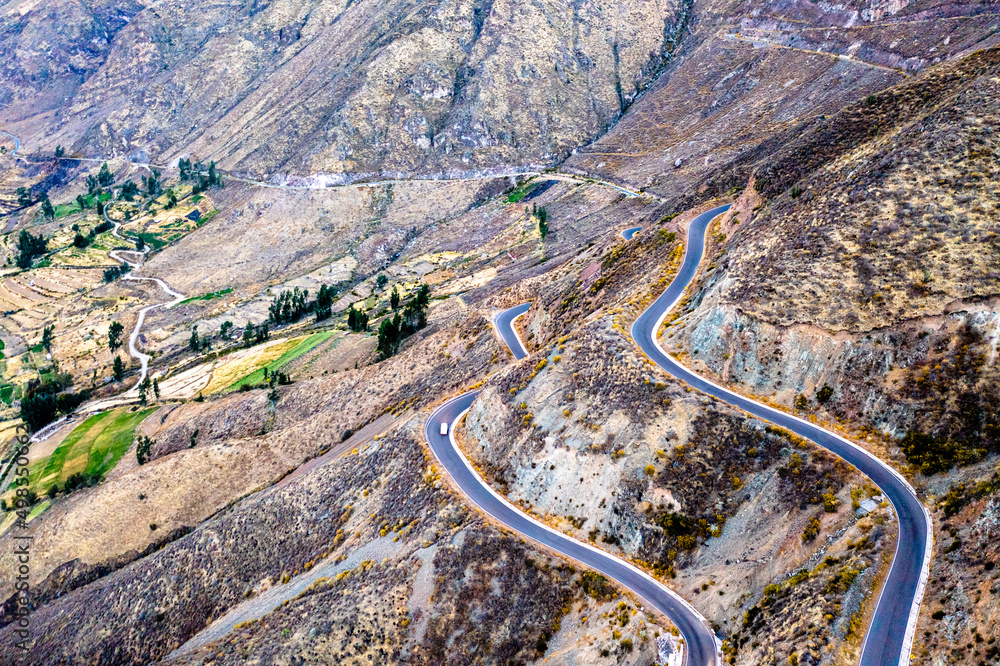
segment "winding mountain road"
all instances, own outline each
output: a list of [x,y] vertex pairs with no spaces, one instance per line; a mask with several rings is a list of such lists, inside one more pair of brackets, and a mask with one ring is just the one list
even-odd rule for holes
[[0,134],[7,137],[11,139],[15,142],[15,147],[13,151],[11,151],[10,155],[15,155],[19,152],[21,143],[18,137],[4,130],[0,130]]
[[[425,426],[425,437],[436,457],[465,495],[482,510],[516,532],[581,563],[619,582],[669,618],[679,629],[686,642],[685,664],[696,666],[717,666],[721,664],[717,641],[708,623],[693,607],[664,585],[636,567],[612,555],[557,531],[525,514],[498,493],[477,474],[454,440],[454,428],[471,407],[479,392],[471,391],[450,400],[433,412]],[[441,424],[448,424],[448,435],[440,435]]]
[[[140,351],[137,346],[138,338],[147,313],[156,308],[168,308],[174,306],[185,298],[184,294],[172,289],[163,279],[152,277],[142,277],[133,275],[131,271],[120,278],[124,280],[153,282],[165,291],[173,300],[154,304],[143,307],[139,312],[136,324],[129,337],[128,346],[129,354],[140,361],[140,373],[137,383],[121,397],[130,397],[138,394],[139,388],[147,376],[150,356]],[[141,267],[142,260],[149,251],[149,246],[145,246],[143,250],[110,250],[109,256],[133,269]],[[106,206],[104,212],[105,219],[114,225],[112,235],[120,240],[131,242],[131,240],[119,234],[121,223],[108,218]],[[135,263],[121,256],[125,254],[139,255],[139,260]]]
[[[454,440],[454,428],[467,412],[480,392],[471,391],[449,400],[432,414],[425,425],[425,437],[436,457],[462,491],[479,508],[512,529],[619,582],[669,618],[679,629],[686,642],[684,663],[694,666],[717,666],[721,664],[720,645],[706,619],[674,591],[636,567],[606,552],[557,531],[527,515],[499,494],[477,474]],[[529,302],[502,311],[493,317],[493,325],[517,361],[529,354],[514,327],[514,321],[529,310]],[[447,435],[440,435],[442,424],[448,424]]]
[[[679,302],[696,273],[704,252],[705,235],[712,219],[729,208],[726,204],[699,215],[690,225],[684,261],[674,281],[634,323],[630,332],[635,342],[661,369],[703,392],[800,435],[833,452],[868,476],[891,502],[899,522],[899,535],[890,570],[880,595],[861,651],[860,666],[888,666],[908,663],[932,554],[932,530],[930,517],[908,482],[895,470],[858,445],[819,426],[726,389],[690,371],[664,352],[656,335],[668,312]],[[470,408],[479,391],[472,391],[449,400],[432,414],[425,427],[425,436],[433,452],[465,494],[480,508],[519,533],[616,579],[669,617],[678,626],[688,645],[684,663],[711,666],[721,661],[715,636],[702,616],[673,591],[629,563],[561,533],[522,513],[481,479],[459,449],[453,437],[454,426]],[[129,354],[141,362],[139,382],[124,395],[135,394],[147,375],[150,356],[139,351],[136,345],[145,316],[152,309],[177,305],[185,297],[158,278],[128,276],[124,280],[156,282],[173,300],[143,307],[129,339]],[[530,307],[526,303],[497,314],[492,322],[518,361],[528,354],[512,325]],[[649,196],[603,181],[595,181],[571,174],[540,174],[528,170],[515,175],[604,184],[630,197]],[[110,251],[109,256],[133,268],[139,268],[146,251]],[[287,189],[315,189],[309,186],[280,185],[227,176],[251,185]],[[348,184],[347,188],[413,181],[390,180]],[[113,236],[125,240],[119,233],[120,224],[109,219],[105,209],[105,218],[114,224]],[[0,130],[16,142],[12,156],[20,150],[20,139]],[[136,263],[123,257],[124,252],[141,256]],[[621,232],[630,241],[638,227]],[[440,425],[447,422],[449,435],[440,436]],[[469,177],[439,180],[474,180]]]
[[891,467],[861,447],[838,435],[802,419],[730,391],[694,373],[666,354],[657,339],[657,331],[668,313],[675,307],[694,278],[704,253],[706,232],[711,221],[730,207],[725,205],[705,212],[693,220],[688,231],[684,261],[676,277],[663,293],[633,324],[631,334],[637,345],[663,370],[701,391],[808,439],[839,456],[870,478],[890,501],[898,517],[899,531],[896,549],[889,573],[878,600],[862,649],[860,666],[888,666],[908,663],[921,601],[929,572],[932,549],[932,526],[930,517],[908,482]]
[[[704,212],[691,222],[683,264],[671,284],[633,324],[631,332],[634,341],[660,368],[694,388],[795,433],[840,456],[870,478],[890,501],[898,519],[899,535],[890,570],[879,597],[862,648],[859,666],[889,666],[909,663],[919,609],[929,571],[932,548],[931,519],[910,485],[898,472],[861,447],[821,427],[728,390],[696,374],[673,359],[660,347],[656,334],[667,314],[676,306],[695,277],[704,254],[706,234],[711,221],[730,208],[728,204]],[[469,410],[480,392],[471,390],[446,402],[431,415],[425,426],[425,436],[432,451],[455,482],[475,505],[516,532],[617,580],[666,615],[678,626],[687,643],[686,664],[709,666],[721,662],[717,641],[706,620],[676,593],[631,564],[559,532],[521,512],[479,476],[454,440],[454,428]],[[512,324],[529,309],[530,302],[499,312],[492,323],[518,361],[528,354]],[[628,229],[622,234],[628,241],[636,230]],[[440,435],[442,424],[448,424],[447,435]]]
[[516,330],[513,325],[515,320],[527,312],[530,307],[530,301],[500,312],[493,317],[493,324],[495,329],[502,338],[516,360],[520,360],[526,357],[528,353]]

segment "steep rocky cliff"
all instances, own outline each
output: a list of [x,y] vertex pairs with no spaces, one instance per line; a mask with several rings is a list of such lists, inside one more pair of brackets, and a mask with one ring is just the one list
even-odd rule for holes
[[[58,2],[57,11],[13,1],[0,16],[11,76],[0,102],[0,121],[22,133],[28,150],[60,144],[90,154],[140,154],[166,162],[188,152],[230,168],[262,175],[328,173],[335,181],[342,172],[431,172],[507,165],[549,164],[604,130],[654,77],[673,49],[688,8],[677,1],[564,5],[502,0],[408,1],[401,2],[310,0],[247,3],[226,0],[205,4],[174,0],[142,8],[136,4],[105,18],[102,8]],[[40,64],[38,42],[61,34],[64,21],[73,29],[49,42],[52,59]]]
[[[890,436],[890,448],[909,431],[925,432],[970,450],[1000,450],[992,401],[997,390],[997,298],[1000,294],[1000,231],[995,222],[1000,176],[995,157],[1000,147],[995,132],[1000,50],[992,49],[930,71],[914,80],[870,97],[817,124],[760,170],[735,208],[713,231],[718,248],[682,318],[666,334],[664,341],[698,365],[756,394],[773,396],[790,406],[801,393],[809,398],[805,406],[858,425],[865,423]],[[836,389],[819,401],[814,396],[825,383]]]

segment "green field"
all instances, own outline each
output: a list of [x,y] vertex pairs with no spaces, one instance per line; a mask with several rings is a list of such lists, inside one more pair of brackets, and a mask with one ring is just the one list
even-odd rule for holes
[[[82,211],[76,201],[68,203],[59,204],[54,207],[55,213],[55,218],[60,218]],[[95,206],[94,195],[88,195],[85,197],[88,209],[94,210]],[[112,196],[108,193],[103,193],[99,197],[101,201],[108,201]]]
[[310,351],[334,335],[334,331],[323,331],[309,336],[283,354],[276,360],[240,379],[225,389],[226,391],[237,390],[243,384],[255,385],[264,382],[264,368],[266,367],[270,374]]
[[7,406],[11,406],[14,390],[14,385],[3,385],[0,389],[0,398]]
[[55,218],[60,218],[80,211],[79,206],[75,203],[59,204],[54,207],[55,213]]
[[34,461],[29,467],[29,478],[33,489],[41,496],[54,484],[62,486],[68,477],[76,473],[88,476],[102,477],[114,467],[131,446],[136,428],[156,408],[149,408],[133,412],[120,408],[91,416],[73,430],[49,457]]
[[185,299],[178,304],[179,305],[197,301],[205,301],[220,297],[233,292],[234,288],[227,288],[221,290]]
[[196,223],[197,227],[199,228],[210,221],[212,219],[220,212],[219,209],[213,209],[213,210],[201,217]]
[[152,233],[142,233],[138,235],[141,236],[145,244],[151,247],[155,251],[169,244],[170,241],[158,234]]
[[523,199],[533,189],[539,184],[537,183],[533,182],[516,189],[508,196],[508,203],[516,203]]

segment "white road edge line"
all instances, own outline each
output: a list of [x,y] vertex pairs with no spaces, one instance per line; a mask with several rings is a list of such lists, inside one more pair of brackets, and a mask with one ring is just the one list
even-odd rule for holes
[[[626,567],[651,582],[688,610],[706,626],[715,639],[717,650],[717,663],[721,666],[722,660],[721,644],[707,619],[693,606],[675,591],[629,562],[612,554],[552,528],[539,521],[511,503],[479,475],[461,450],[454,438],[454,426],[471,411],[471,406],[458,414],[449,426],[449,440],[453,448],[466,467],[487,491],[503,504],[515,512],[519,513],[532,523],[554,535],[573,541],[596,554],[618,561]],[[433,412],[428,422],[432,421],[435,415],[453,401],[471,392],[467,392],[453,398]],[[618,581],[623,586],[645,600],[650,607],[655,608],[651,601],[646,599],[623,583]],[[528,535],[518,532],[527,538],[540,543]],[[486,509],[480,506],[479,508],[489,513]]]
[[[514,324],[515,321],[526,314],[528,310],[518,315],[511,320],[511,329],[515,336],[525,356],[529,355],[525,345],[521,339]],[[506,340],[501,333],[497,324],[497,320],[504,310],[502,310],[494,315],[491,320],[494,329],[501,341],[506,345]]]
[[[933,546],[933,527],[930,515],[923,503],[919,501],[911,484],[895,469],[867,450],[834,432],[786,412],[780,412],[795,420],[826,432],[860,453],[895,476],[911,493],[923,510],[927,527],[926,543],[921,573],[911,608],[900,657],[903,663],[909,663],[919,612],[929,575]],[[767,410],[779,411],[754,399],[734,393],[681,364],[668,354],[659,343],[659,329],[666,317],[682,299],[687,291],[686,287],[655,322],[652,336],[654,345],[667,360],[712,386],[722,391],[744,399]],[[899,549],[899,534],[890,569],[885,578],[887,582],[897,561],[897,556]],[[884,583],[872,616],[876,615],[885,591]],[[686,261],[690,242],[685,244],[685,253],[681,265]],[[862,656],[869,635],[867,631],[861,650]],[[635,342],[634,321],[630,330],[631,337]],[[893,505],[899,526],[898,508]],[[721,211],[713,220],[726,211]],[[710,225],[706,225],[706,236]]]

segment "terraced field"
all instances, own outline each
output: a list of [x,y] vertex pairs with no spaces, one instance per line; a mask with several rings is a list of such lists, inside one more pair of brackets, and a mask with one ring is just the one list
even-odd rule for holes
[[225,390],[237,390],[244,384],[254,385],[264,381],[264,368],[266,367],[269,373],[277,371],[287,364],[299,358],[330,338],[334,335],[335,331],[324,331],[301,338],[297,338],[290,341],[291,345],[284,348],[285,350],[278,358],[258,368],[229,385]]
[[101,283],[102,277],[99,270],[39,268],[29,274],[25,273],[9,276],[0,280],[0,309],[4,314],[0,325],[13,335],[31,340],[39,336],[42,328],[60,309],[59,301],[82,290],[88,290]]
[[54,484],[62,485],[71,475],[79,473],[84,476],[103,476],[115,466],[131,445],[136,427],[156,408],[130,411],[126,407],[93,415],[72,431],[49,457],[37,460],[29,468],[31,487],[41,496]]

